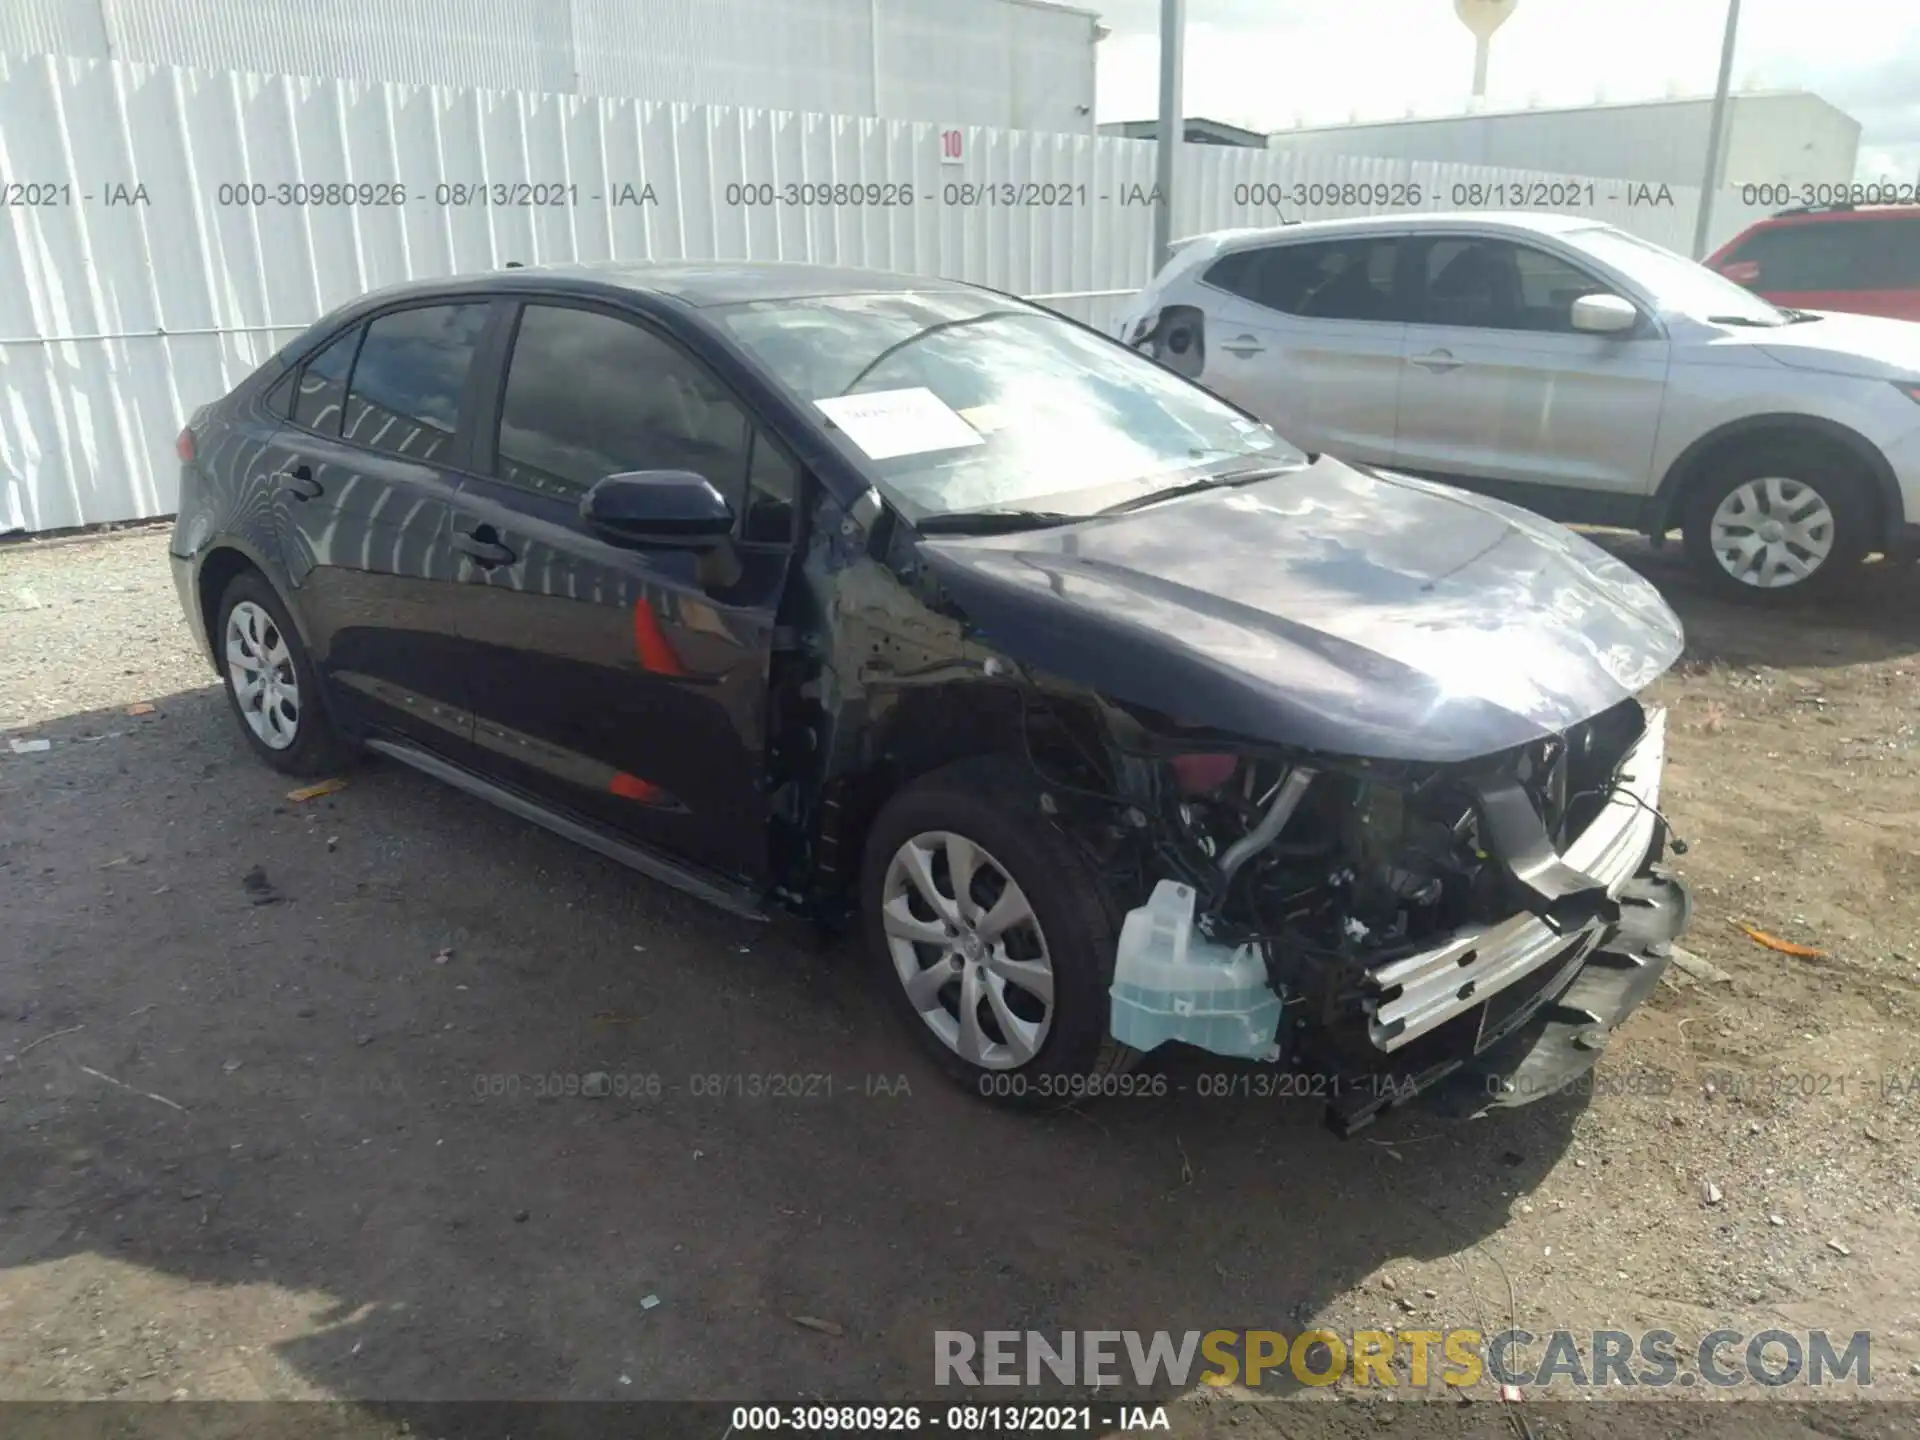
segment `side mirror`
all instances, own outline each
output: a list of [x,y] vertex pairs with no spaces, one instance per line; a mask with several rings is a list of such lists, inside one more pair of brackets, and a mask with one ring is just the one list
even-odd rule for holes
[[613,474],[600,479],[580,499],[580,514],[589,531],[612,544],[633,547],[710,548],[726,538],[734,527],[734,513],[724,496],[702,475],[684,470],[652,470]]
[[1622,297],[1607,293],[1599,293],[1580,297],[1573,302],[1571,309],[1571,325],[1577,331],[1601,334],[1617,334],[1632,330],[1639,323],[1639,312],[1633,304]]
[[1726,278],[1743,285],[1752,285],[1760,280],[1761,268],[1759,262],[1750,260],[1728,262],[1720,267],[1720,273]]

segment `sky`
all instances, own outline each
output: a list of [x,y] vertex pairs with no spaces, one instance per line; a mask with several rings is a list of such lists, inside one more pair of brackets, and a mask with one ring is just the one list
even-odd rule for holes
[[[1196,115],[1261,129],[1460,112],[1471,89],[1474,42],[1448,0],[1187,0],[1185,110]],[[1727,11],[1725,0],[1522,0],[1492,41],[1487,106],[1496,109],[1712,94]],[[1863,124],[1859,175],[1920,180],[1920,5],[1910,0],[1743,0],[1733,76],[1736,88],[1807,88],[1847,111]],[[1099,46],[1097,116],[1100,121],[1147,118],[1157,114],[1159,0],[1074,0],[1097,13],[1112,32]]]

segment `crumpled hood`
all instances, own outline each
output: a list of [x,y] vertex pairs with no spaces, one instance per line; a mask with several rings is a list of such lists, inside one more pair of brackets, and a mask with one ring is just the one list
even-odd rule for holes
[[1325,457],[1307,469],[1257,484],[1209,491],[1136,512],[1002,536],[923,539],[918,548],[930,571],[988,642],[1013,659],[1188,724],[1348,756],[1443,762],[1483,756],[1563,730],[1638,691],[1671,665],[1682,649],[1681,624],[1650,584],[1590,542],[1519,508],[1400,475],[1360,471]]
[[1749,333],[1753,343],[1774,359],[1793,368],[1866,378],[1895,380],[1920,378],[1920,323],[1878,317],[1826,312],[1823,319]]

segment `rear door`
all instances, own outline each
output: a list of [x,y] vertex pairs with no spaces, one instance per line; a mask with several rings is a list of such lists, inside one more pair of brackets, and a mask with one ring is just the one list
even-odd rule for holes
[[[478,442],[477,472],[461,489],[453,520],[476,724],[485,769],[546,802],[728,877],[756,881],[766,874],[767,799],[763,790],[768,676],[775,620],[792,552],[799,471],[699,359],[632,316],[583,305],[529,301],[520,313]],[[647,469],[692,469],[714,482],[738,516],[734,538],[709,552],[617,547],[587,533],[580,516],[581,496],[608,474]]]
[[288,451],[274,497],[280,547],[312,653],[348,723],[400,734],[459,758],[470,742],[472,719],[455,615],[458,586],[448,539],[451,511],[467,440],[461,424],[474,355],[490,313],[487,301],[421,303],[388,310],[344,332],[308,359],[297,375],[283,437]]
[[1611,335],[1581,333],[1571,327],[1571,303],[1580,296],[1613,291],[1615,286],[1555,252],[1493,236],[1423,236],[1410,258],[1419,296],[1407,336],[1393,463],[1400,468],[1444,477],[1591,492],[1581,503],[1603,510],[1646,494],[1668,367],[1669,342],[1648,315],[1635,331]]
[[1406,328],[1394,291],[1402,236],[1368,235],[1344,239],[1274,244],[1231,252],[1214,261],[1200,279],[1207,319],[1203,384],[1262,418],[1299,447],[1352,460],[1384,464],[1392,456]]

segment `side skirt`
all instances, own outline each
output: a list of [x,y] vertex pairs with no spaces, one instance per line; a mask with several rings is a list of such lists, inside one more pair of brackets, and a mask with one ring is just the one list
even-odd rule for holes
[[681,864],[574,817],[552,809],[514,789],[510,789],[411,743],[386,737],[371,737],[364,742],[366,749],[385,755],[538,825],[632,869],[744,918],[767,920],[757,892]]

